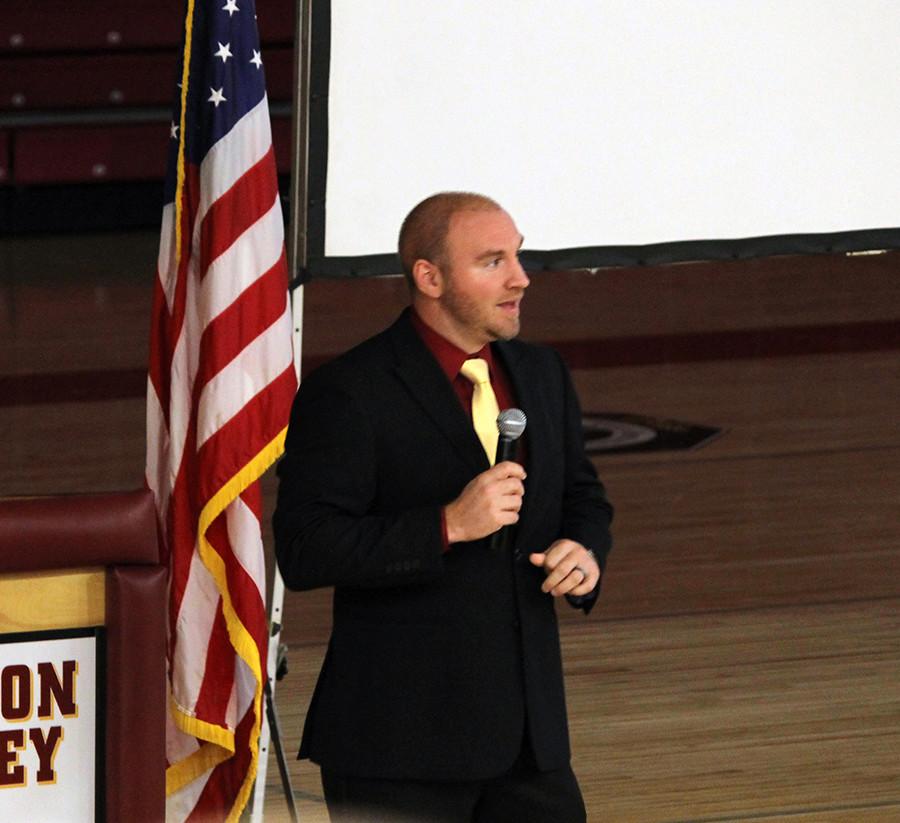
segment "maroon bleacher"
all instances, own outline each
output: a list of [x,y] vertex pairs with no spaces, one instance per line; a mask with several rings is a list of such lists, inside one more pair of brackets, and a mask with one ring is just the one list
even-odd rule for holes
[[[109,181],[142,181],[160,179],[164,173],[169,110],[174,100],[175,82],[186,0],[93,0],[87,4],[63,0],[2,0],[0,19],[0,183],[21,186],[65,185]],[[294,0],[257,0],[257,12],[270,103],[288,103],[292,100]],[[290,169],[290,123],[283,115],[272,123],[280,172]]]
[[47,52],[70,53],[74,52],[178,47],[183,25],[184,0],[91,0],[87,2],[73,2],[69,0],[3,0],[3,13],[0,17],[0,53]]
[[154,124],[96,126],[42,127],[19,129],[16,134],[15,167],[15,181],[17,185],[160,179],[165,173],[165,146],[169,131],[167,124]]
[[0,57],[0,110],[66,110],[94,108],[171,105],[175,97],[176,65],[171,53],[95,54],[86,60],[84,55]]
[[[3,0],[0,18],[0,53],[116,51],[177,48],[181,41],[186,0],[91,0],[87,3],[70,0]],[[263,44],[290,44],[293,39],[295,0],[259,0],[257,4],[258,27]]]

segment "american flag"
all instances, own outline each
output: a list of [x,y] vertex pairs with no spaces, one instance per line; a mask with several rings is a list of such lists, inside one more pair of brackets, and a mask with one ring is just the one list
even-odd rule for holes
[[167,735],[167,820],[236,820],[247,803],[256,773],[266,655],[265,575],[258,479],[280,454],[296,382],[292,353],[284,235],[263,70],[253,0],[188,0],[178,98],[170,132],[169,164],[154,301],[149,372],[147,480],[154,493],[170,571],[168,669],[170,708]]

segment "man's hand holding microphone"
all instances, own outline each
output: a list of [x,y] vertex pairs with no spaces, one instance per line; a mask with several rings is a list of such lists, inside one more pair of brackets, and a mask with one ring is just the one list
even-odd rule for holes
[[[517,409],[507,409],[500,413],[497,422],[499,433],[496,464],[471,480],[456,499],[445,506],[444,513],[449,543],[477,540],[492,534],[491,549],[503,549],[508,543],[512,526],[518,522],[524,491],[525,469],[513,460],[516,443],[525,429],[526,421],[524,413]],[[593,552],[574,540],[561,539],[554,542],[546,551],[531,553],[528,558],[534,565],[542,567],[547,575],[541,589],[555,597],[566,595],[579,596],[589,594],[597,585],[601,572]]]

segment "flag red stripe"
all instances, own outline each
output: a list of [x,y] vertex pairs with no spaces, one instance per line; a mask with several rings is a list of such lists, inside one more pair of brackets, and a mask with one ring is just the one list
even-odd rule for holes
[[240,722],[235,732],[235,744],[236,748],[234,756],[215,767],[200,796],[193,811],[187,818],[187,823],[204,823],[225,820],[230,812],[250,765],[250,736],[253,726],[253,712],[251,708]]
[[259,483],[254,483],[242,492],[241,497],[243,501],[253,513],[260,522],[262,522],[263,516],[263,510],[261,486]]
[[273,148],[270,146],[268,152],[239,178],[234,185],[211,205],[203,219],[200,232],[201,258],[204,264],[203,274],[213,261],[233,244],[235,240],[270,210],[278,194]]
[[247,345],[279,319],[284,312],[287,298],[284,287],[287,271],[285,258],[283,254],[278,262],[249,286],[239,298],[209,323],[203,333],[200,345],[200,358],[196,384],[201,388],[239,354]]
[[[183,330],[187,301],[187,271],[191,253],[192,215],[196,213],[199,196],[199,172],[195,165],[187,164],[185,168],[185,182],[183,198],[185,205],[182,221],[183,239],[180,258],[176,263],[176,272],[158,272],[154,288],[153,319],[151,325],[151,334],[149,374],[158,398],[168,428],[171,394],[171,369],[176,348]],[[168,305],[162,283],[172,277],[176,278],[175,287],[171,294],[173,306]]]
[[189,263],[191,259],[193,226],[200,195],[199,169],[194,164],[186,164],[183,196],[182,197],[183,209],[181,218],[182,240],[180,258],[176,261],[177,271],[177,280],[172,303],[162,355],[166,372],[170,373],[172,361],[177,344],[182,332],[187,304],[187,276]]
[[262,422],[273,418],[276,413],[283,419],[285,403],[289,409],[296,386],[293,366],[290,366],[254,397],[232,418],[201,446],[197,453],[197,465],[203,468],[197,475],[197,491],[202,499],[208,500],[232,477],[244,466],[246,456],[257,454],[270,443],[274,435]]
[[[207,537],[212,547],[223,561],[232,604],[236,611],[242,615],[242,622],[259,647],[264,642],[267,636],[267,617],[262,597],[258,590],[257,585],[238,560],[232,548],[227,528],[225,513],[216,519],[207,533]],[[265,661],[261,660],[262,673],[265,674]]]
[[[176,622],[188,581],[194,552],[184,550],[184,546],[195,547],[197,538],[197,522],[196,511],[187,492],[197,473],[190,460],[183,460],[172,491],[167,517],[167,529],[171,546],[169,562],[170,568],[170,654],[174,654],[176,643]],[[191,429],[195,428],[191,422]]]
[[167,325],[169,321],[169,316],[163,289],[158,276],[154,284],[153,307],[151,325],[151,351],[161,355],[150,359],[148,371],[149,378],[159,401],[167,430],[169,427],[170,373],[168,365],[164,366],[169,360],[163,351],[163,343],[167,338]]
[[[268,632],[267,616],[262,598],[255,582],[240,563],[228,544],[220,548],[218,544],[213,544],[223,561],[226,569],[226,574],[235,610],[242,615],[243,624],[259,648],[265,648]],[[260,662],[263,679],[266,672],[266,660],[261,657]]]
[[[229,699],[234,678],[235,656],[228,637],[227,627],[220,598],[217,608],[207,648],[204,674],[201,688],[194,710],[197,716],[203,718],[205,722],[225,726]],[[224,516],[220,516],[209,531],[225,529],[217,527],[220,521],[224,524]]]
[[[285,419],[296,389],[296,380],[292,365],[262,390],[196,452],[193,445],[196,441],[195,418],[192,414],[188,434],[188,444],[172,492],[169,516],[169,533],[173,535],[173,545],[192,546],[196,543],[196,514],[202,507],[201,502],[209,499],[226,482],[243,467],[247,458],[260,452],[275,435],[264,422]],[[170,626],[174,650],[175,626],[190,571],[191,553],[175,553],[172,558]],[[195,395],[199,393],[199,386],[195,384]]]

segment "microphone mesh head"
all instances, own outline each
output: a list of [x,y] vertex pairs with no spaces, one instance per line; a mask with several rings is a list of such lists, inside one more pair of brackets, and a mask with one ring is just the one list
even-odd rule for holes
[[501,411],[497,419],[497,425],[500,437],[509,440],[517,440],[523,433],[526,427],[527,418],[523,411],[517,408],[510,408]]

